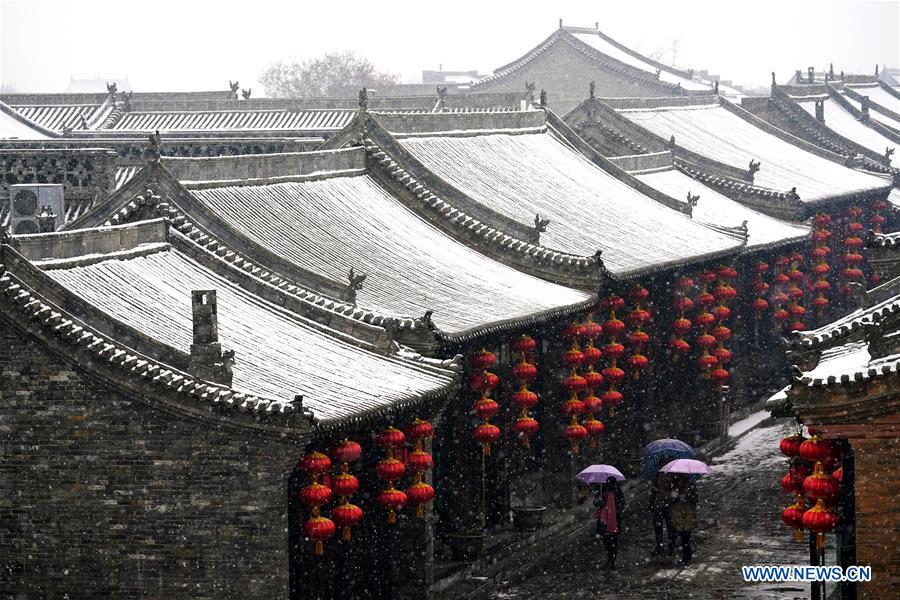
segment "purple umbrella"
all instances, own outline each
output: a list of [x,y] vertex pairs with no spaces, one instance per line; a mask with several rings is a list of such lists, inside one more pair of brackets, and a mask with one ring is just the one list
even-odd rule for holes
[[661,468],[659,472],[679,474],[704,475],[711,473],[709,466],[699,460],[689,459],[677,459],[668,463]]
[[602,464],[589,466],[576,475],[576,480],[580,481],[584,483],[593,484],[605,483],[609,477],[613,477],[618,481],[623,481],[626,479],[619,470],[610,465]]

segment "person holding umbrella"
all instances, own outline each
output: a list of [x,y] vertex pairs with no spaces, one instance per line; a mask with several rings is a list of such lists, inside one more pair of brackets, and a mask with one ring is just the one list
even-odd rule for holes
[[657,473],[653,481],[649,499],[649,510],[651,514],[656,544],[652,554],[659,555],[664,552],[663,537],[663,527],[665,526],[668,542],[668,554],[673,555],[676,538],[676,533],[671,520],[671,498],[670,494],[672,483],[669,475],[665,473]]
[[602,538],[603,544],[607,554],[607,568],[614,571],[618,545],[618,538],[622,527],[625,503],[624,495],[619,487],[616,477],[609,476],[594,501],[594,505],[598,508],[596,513],[597,521],[597,532]]
[[659,470],[660,474],[665,473],[676,475],[676,484],[672,492],[671,520],[674,528],[680,538],[682,546],[682,564],[686,565],[690,563],[692,556],[690,535],[697,522],[696,508],[697,504],[697,493],[693,483],[696,478],[710,473],[710,467],[699,460],[682,458],[673,460],[667,463]]

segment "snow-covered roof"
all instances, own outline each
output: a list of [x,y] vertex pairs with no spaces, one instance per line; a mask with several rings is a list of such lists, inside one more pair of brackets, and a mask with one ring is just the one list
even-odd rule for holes
[[66,128],[83,129],[82,116],[85,122],[93,123],[102,117],[104,112],[108,113],[112,109],[110,104],[35,104],[33,105],[16,105],[12,107],[15,111],[45,128],[61,133]]
[[743,222],[747,223],[749,237],[747,244],[748,248],[775,245],[804,238],[811,232],[808,227],[789,223],[758,212],[735,201],[696,180],[674,167],[666,170],[635,175],[642,181],[664,193],[675,198],[686,199],[689,194],[700,197],[693,209],[692,218],[705,223],[720,226],[740,226]]
[[[870,119],[887,126],[897,131],[900,131],[900,120],[879,111],[870,105],[869,112]],[[861,101],[845,93],[841,93],[843,98],[858,110],[862,110],[862,105]],[[857,92],[864,96],[868,95],[871,91],[883,91],[879,88],[872,88],[868,89],[858,89]]]
[[169,233],[174,244],[156,244],[142,251],[92,255],[83,260],[52,261],[43,265],[47,276],[97,309],[156,342],[182,353],[189,353],[192,340],[191,290],[203,289],[216,290],[218,299],[218,321],[220,340],[225,348],[236,350],[232,390],[271,399],[275,403],[292,404],[296,395],[303,395],[303,405],[323,425],[381,411],[443,393],[453,386],[453,373],[433,365],[367,349],[338,334],[250,291],[238,283],[237,274],[229,274],[230,266],[219,264],[213,269],[183,248],[191,243],[176,232]]
[[900,113],[900,97],[883,88],[880,84],[864,85],[857,85],[846,85],[851,89],[864,96],[868,96],[870,101],[895,113]]
[[190,186],[192,195],[244,236],[297,265],[342,282],[350,270],[368,275],[357,295],[358,304],[389,315],[419,315],[433,309],[433,323],[442,331],[453,335],[510,321],[521,322],[592,303],[594,296],[532,277],[492,260],[437,229],[407,207],[368,174],[358,173],[351,176],[336,176],[281,183],[250,185],[210,185]]
[[684,90],[712,92],[712,86],[692,79],[677,73],[674,69],[670,70],[663,65],[653,62],[613,40],[598,30],[589,32],[580,29],[572,35],[577,39],[605,55],[638,69],[654,74],[659,70],[659,79],[664,82],[681,86]]
[[575,254],[590,255],[600,249],[605,266],[612,274],[625,274],[708,258],[737,250],[744,240],[701,224],[647,196],[594,164],[548,129],[514,131],[501,129],[490,131],[460,131],[397,137],[403,147],[435,174],[480,204],[522,224],[532,224],[536,213],[551,221],[541,238],[541,245]]
[[353,119],[357,111],[349,110],[272,110],[175,111],[125,112],[109,129],[113,131],[161,132],[256,131],[262,130],[319,131],[335,131],[342,128]]
[[[824,124],[836,133],[877,153],[883,155],[888,147],[896,147],[896,143],[875,130],[862,123],[831,98],[820,98],[824,103]],[[814,117],[816,116],[815,99],[794,98],[805,111]],[[892,157],[891,166],[900,165],[900,158]]]
[[815,202],[842,196],[888,188],[891,180],[854,170],[810,152],[787,140],[793,136],[783,133],[784,139],[765,130],[765,124],[756,117],[735,106],[725,107],[722,101],[700,105],[667,105],[650,108],[617,108],[618,112],[633,122],[667,140],[674,136],[676,145],[740,169],[747,169],[751,160],[760,161],[761,167],[754,177],[754,184],[780,191],[796,188],[802,202]]
[[10,107],[0,101],[0,140],[40,140],[49,139],[53,137],[52,133],[29,119],[23,117],[17,113]]

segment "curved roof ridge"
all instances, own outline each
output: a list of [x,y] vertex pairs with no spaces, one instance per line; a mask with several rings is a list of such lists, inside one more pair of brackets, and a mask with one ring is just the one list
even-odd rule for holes
[[53,138],[61,138],[60,133],[50,129],[27,117],[8,104],[0,101],[0,111],[20,123],[42,135]]

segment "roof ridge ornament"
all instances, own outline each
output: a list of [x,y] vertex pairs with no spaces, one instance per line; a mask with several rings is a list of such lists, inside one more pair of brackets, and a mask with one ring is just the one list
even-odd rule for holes
[[700,198],[699,194],[694,195],[688,190],[687,197],[687,202],[690,208],[692,209],[697,206]]
[[117,86],[116,82],[107,82],[106,84],[106,88],[109,94],[115,99],[115,95],[117,91]]
[[241,90],[241,94],[244,100],[249,100],[251,96],[252,90],[252,88],[246,88],[248,89],[243,89]]
[[340,295],[340,300],[344,301],[355,306],[357,302],[357,292],[362,289],[363,283],[367,277],[367,273],[356,274],[353,267],[351,267],[348,274],[348,286]]
[[540,92],[539,101],[540,107],[544,108],[548,106],[548,99],[546,90],[542,88]]
[[360,113],[364,113],[368,111],[369,100],[368,97],[368,90],[364,87],[359,90],[358,99],[358,105]]
[[756,161],[751,157],[748,168],[748,176],[751,183],[753,183],[755,174],[760,170],[761,163],[760,161]]
[[534,97],[535,83],[532,81],[526,81],[525,84],[526,91],[525,95],[525,99],[529,105],[532,105],[534,101]]
[[547,226],[551,223],[551,219],[545,219],[538,213],[535,214],[534,224],[535,228],[538,233],[542,233],[547,230]]
[[596,96],[596,86],[595,81],[591,80],[589,84],[589,98],[593,100]]
[[150,153],[151,162],[159,163],[161,160],[161,137],[158,129],[149,135]]
[[232,99],[238,99],[238,95],[239,83],[238,81],[233,81],[229,80],[229,88],[231,93]]

